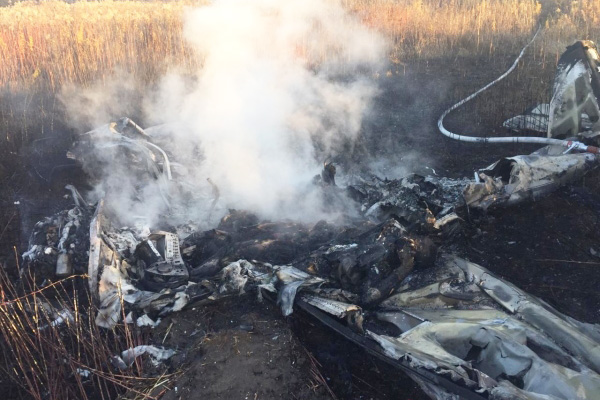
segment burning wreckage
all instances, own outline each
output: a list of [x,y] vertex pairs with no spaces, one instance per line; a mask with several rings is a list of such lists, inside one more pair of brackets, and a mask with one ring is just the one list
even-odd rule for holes
[[[199,196],[186,181],[185,168],[172,160],[167,140],[168,125],[144,130],[126,118],[82,135],[70,153],[92,174],[102,152],[127,163],[137,179],[152,183],[168,213],[178,212],[171,195],[175,190],[201,197],[208,216],[224,215],[215,229],[195,230],[187,226],[171,227],[163,220],[155,231],[142,221],[133,227],[122,227],[109,208],[109,195],[92,206],[70,185],[75,206],[37,223],[34,229],[23,267],[47,277],[62,277],[77,273],[87,273],[91,290],[100,310],[95,324],[107,329],[123,321],[154,325],[153,319],[180,310],[190,303],[211,301],[252,290],[261,298],[276,301],[285,317],[300,308],[335,332],[362,346],[371,355],[388,362],[413,378],[430,397],[440,399],[592,399],[600,392],[600,327],[574,320],[480,266],[456,255],[468,210],[511,205],[544,196],[598,166],[597,148],[574,140],[592,143],[597,139],[600,91],[596,49],[591,42],[576,42],[561,58],[551,105],[537,106],[531,114],[505,122],[511,129],[532,129],[528,118],[538,118],[540,127],[546,127],[550,145],[528,156],[509,157],[475,173],[475,180],[412,175],[391,181],[368,175],[346,175],[344,187],[336,185],[336,167],[329,162],[310,185],[332,207],[349,197],[358,211],[333,223],[322,221],[312,225],[290,221],[264,221],[251,212],[235,210],[223,211],[217,185],[210,181]],[[150,346],[133,353],[159,353],[164,359],[173,353]],[[561,145],[556,138],[574,136]]]

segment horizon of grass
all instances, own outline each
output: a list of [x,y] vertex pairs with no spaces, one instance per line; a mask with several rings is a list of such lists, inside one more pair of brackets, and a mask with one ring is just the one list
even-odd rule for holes
[[[43,2],[25,1],[0,9],[0,86],[5,89],[37,88],[56,92],[65,84],[87,85],[105,78],[117,69],[130,73],[142,82],[153,83],[171,67],[190,71],[201,67],[192,49],[183,37],[183,16],[188,7],[207,5],[207,1],[176,0],[172,1],[81,1],[70,4],[59,0],[48,0]],[[480,58],[486,61],[497,54],[513,56],[534,32],[544,11],[541,3],[535,0],[372,0],[343,0],[342,5],[368,26],[383,33],[391,43],[390,58],[392,62],[404,64],[437,59]],[[563,9],[553,10],[546,18],[544,31],[532,50],[535,57],[554,64],[566,45],[578,38],[593,38],[600,35],[600,2],[580,1]]]
[[[209,0],[178,0],[122,1],[110,0],[65,2],[60,0],[22,1],[0,9],[0,110],[0,156],[15,156],[29,143],[50,133],[68,130],[71,125],[59,96],[67,87],[76,92],[80,88],[109,85],[117,72],[127,74],[138,99],[172,69],[193,75],[201,68],[201,60],[183,36],[184,17],[189,7],[200,7],[209,4]],[[458,100],[505,69],[541,23],[544,29],[511,77],[502,84],[507,90],[496,90],[472,103],[477,118],[488,118],[491,112],[498,122],[534,102],[547,102],[556,64],[565,47],[578,39],[594,39],[600,36],[600,2],[589,0],[574,2],[562,0],[388,0],[339,0],[343,7],[366,25],[380,32],[390,43],[388,68],[375,74],[382,77],[409,72],[442,74],[457,81],[463,76],[472,75],[449,90],[449,102]],[[521,95],[525,87],[527,96]]]
[[[173,69],[192,76],[201,68],[202,61],[184,37],[183,28],[186,9],[208,5],[210,0],[136,1],[103,0],[67,2],[59,0],[23,1],[0,9],[0,107],[0,154],[18,154],[28,143],[58,130],[68,130],[72,125],[58,95],[85,88],[111,85],[117,72],[131,78],[128,83],[139,99],[168,72]],[[390,42],[388,66],[375,75],[384,77],[408,72],[442,74],[457,81],[464,75],[464,81],[449,90],[449,102],[458,100],[503,71],[533,34],[540,23],[544,28],[514,73],[502,84],[507,90],[494,90],[471,104],[477,119],[494,117],[496,123],[536,102],[547,102],[557,61],[567,45],[578,39],[594,39],[600,36],[600,2],[589,0],[574,2],[563,0],[378,0],[339,0],[343,7],[366,25],[380,32]],[[123,111],[137,117],[135,105]],[[473,114],[464,118],[473,121]]]

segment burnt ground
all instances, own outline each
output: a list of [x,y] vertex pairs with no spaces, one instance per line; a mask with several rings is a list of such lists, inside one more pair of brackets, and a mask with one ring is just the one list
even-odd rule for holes
[[165,345],[182,350],[173,361],[176,365],[181,363],[189,368],[186,373],[176,384],[177,388],[166,394],[164,399],[267,399],[297,399],[328,398],[325,390],[315,383],[310,383],[311,363],[304,349],[276,308],[270,304],[257,304],[255,296],[247,294],[240,297],[228,298],[217,304],[193,306],[186,311],[167,317],[155,331],[155,340],[163,340],[166,335]]
[[[285,320],[276,307],[268,303],[259,303],[252,292],[243,296],[207,305],[191,305],[183,311],[166,318],[154,332],[155,341],[180,351],[170,365],[187,370],[164,399],[314,399],[327,398],[352,399],[422,399],[427,398],[409,378],[372,359],[359,349],[339,338],[298,312]],[[597,288],[600,277],[600,258],[592,254],[600,251],[598,236],[600,219],[600,176],[596,170],[582,180],[540,201],[472,217],[461,250],[463,256],[480,264],[572,317],[591,323],[600,323],[600,299]],[[500,157],[531,152],[536,147],[511,145],[501,146],[463,144],[444,138],[437,130],[436,121],[442,111],[465,94],[497,76],[496,69],[475,68],[467,73],[441,62],[436,69],[428,64],[392,70],[380,77],[381,91],[364,125],[364,135],[350,158],[338,160],[342,171],[354,163],[366,164],[391,178],[410,172],[455,177],[472,175],[474,169],[486,166]],[[20,254],[26,245],[22,232],[27,232],[36,220],[61,208],[68,199],[62,199],[64,183],[83,182],[77,170],[67,165],[56,170],[52,165],[60,165],[71,132],[57,127],[56,134],[61,140],[21,149],[19,154],[9,154],[1,161],[0,178],[4,183],[1,195],[0,236],[0,260],[8,269],[16,263],[13,245]],[[449,117],[447,127],[469,133],[505,134],[498,129],[499,121],[525,109],[515,99],[523,85],[518,82],[507,82],[508,88],[492,90],[487,97],[497,108],[495,115],[486,115],[482,105],[469,105]],[[506,97],[507,90],[513,90],[512,97]],[[509,64],[507,59],[498,69]]]

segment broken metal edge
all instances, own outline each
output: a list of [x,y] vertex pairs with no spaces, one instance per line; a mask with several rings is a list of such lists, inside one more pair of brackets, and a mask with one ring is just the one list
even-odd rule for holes
[[[458,395],[461,399],[472,400],[480,400],[487,399],[487,396],[481,395],[466,388],[460,385],[421,368],[411,368],[408,363],[401,360],[395,360],[386,355],[376,342],[366,337],[359,335],[330,316],[300,298],[296,298],[295,305],[300,309],[326,326],[342,336],[346,339],[359,346],[369,354],[403,372],[412,378],[412,375],[416,375],[427,382],[437,385],[454,394]],[[264,297],[271,297],[267,295]]]
[[104,202],[102,198],[98,203],[95,213],[90,224],[90,245],[88,267],[88,276],[90,292],[94,300],[98,301],[98,290],[100,267],[101,248],[103,244],[100,235],[102,231],[102,223],[101,219],[103,218],[102,211]]

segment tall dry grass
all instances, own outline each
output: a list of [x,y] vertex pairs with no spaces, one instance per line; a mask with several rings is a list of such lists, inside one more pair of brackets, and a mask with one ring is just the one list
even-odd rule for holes
[[346,6],[364,20],[366,24],[384,32],[393,43],[392,58],[402,62],[408,62],[425,58],[444,58],[457,53],[464,55],[491,55],[499,49],[512,51],[514,47],[518,47],[522,38],[529,35],[541,12],[541,4],[533,0],[398,0],[394,1],[382,0],[345,0]]
[[183,1],[161,2],[122,2],[112,1],[67,3],[55,0],[40,3],[25,1],[0,10],[0,57],[3,61],[0,67],[0,85],[18,89],[24,86],[38,86],[42,89],[54,91],[66,83],[84,84],[103,77],[118,68],[131,73],[143,80],[151,80],[163,73],[170,66],[187,64],[191,61],[190,52],[182,38],[182,16],[186,6],[197,2]]
[[[15,153],[25,144],[49,131],[55,131],[65,117],[55,95],[66,85],[90,86],[109,81],[114,71],[124,71],[135,79],[134,86],[142,88],[154,84],[170,67],[191,72],[199,67],[200,62],[182,36],[183,20],[187,7],[202,6],[209,0],[137,1],[81,1],[69,4],[59,0],[17,2],[14,6],[0,8],[0,137],[3,144],[0,149]],[[466,82],[449,97],[456,99],[503,70],[531,36],[539,23],[546,27],[515,73],[516,79],[510,80],[516,92],[526,87],[529,94],[525,97],[503,92],[501,99],[508,104],[547,100],[556,63],[565,46],[577,39],[600,39],[600,2],[595,0],[325,0],[339,2],[364,23],[382,32],[391,42],[390,55],[392,66],[381,74],[404,72],[408,69],[422,70],[421,66],[434,66],[434,72],[447,72],[457,79],[463,74]],[[497,98],[489,97],[489,105],[477,109],[482,113],[499,112],[504,108]]]
[[544,28],[531,53],[532,57],[542,63],[542,68],[553,68],[566,46],[579,39],[600,40],[600,2],[593,0],[567,1],[559,0],[349,0],[343,0],[346,7],[354,12],[368,25],[383,32],[393,44],[390,57],[393,61],[404,63],[436,60],[457,60],[461,58],[476,59],[483,63],[499,57],[514,57],[540,25]]
[[104,331],[95,325],[96,310],[90,298],[85,277],[77,276],[41,287],[35,284],[35,279],[25,280],[32,283],[25,290],[13,283],[4,268],[0,268],[0,371],[32,399],[114,399],[126,394],[126,398],[155,399],[165,392],[172,381],[180,373],[166,374],[166,368],[155,368],[137,359],[131,367],[122,371],[113,366],[112,358],[127,349],[148,342],[148,336],[133,326],[126,324],[117,326],[110,331]]
[[[182,18],[187,7],[207,4],[204,0],[144,1],[106,1],[66,3],[58,0],[40,2],[24,1],[0,10],[0,86],[16,88],[40,85],[45,89],[57,90],[66,83],[84,84],[104,78],[117,68],[132,73],[142,81],[152,82],[170,67],[197,68],[197,61],[182,37]],[[537,56],[555,60],[567,44],[578,38],[594,38],[600,36],[600,2],[591,0],[567,2],[561,7],[558,1],[516,0],[342,0],[343,5],[368,25],[383,32],[392,42],[391,60],[404,63],[436,59],[454,59],[458,57],[483,57],[486,61],[498,53],[513,55],[530,36],[541,21],[547,28],[536,48]]]

